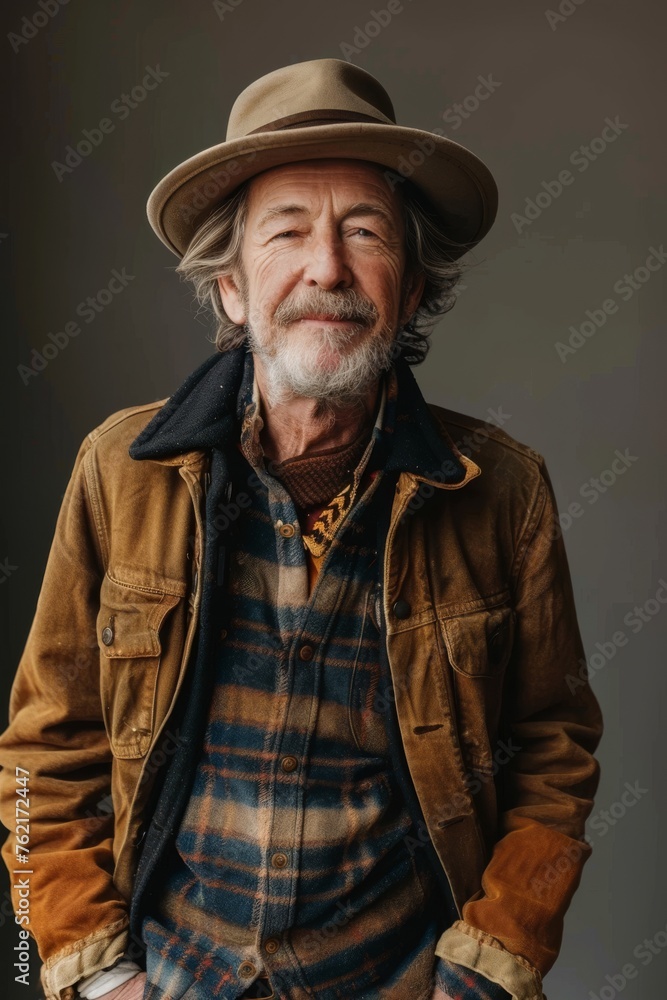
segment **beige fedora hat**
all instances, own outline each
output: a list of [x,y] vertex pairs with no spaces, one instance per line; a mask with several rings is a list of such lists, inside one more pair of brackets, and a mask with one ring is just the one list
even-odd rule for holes
[[237,98],[231,110],[225,141],[199,152],[172,169],[154,188],[147,203],[148,222],[164,244],[179,257],[183,255],[196,231],[206,217],[244,181],[272,167],[302,160],[337,157],[363,159],[386,167],[388,183],[399,186],[391,171],[415,184],[430,203],[453,243],[452,258],[460,257],[483,239],[496,218],[497,186],[487,166],[467,148],[438,133],[397,125],[391,100],[381,84],[365,70],[343,60],[327,58],[290,65],[271,72],[250,84]]

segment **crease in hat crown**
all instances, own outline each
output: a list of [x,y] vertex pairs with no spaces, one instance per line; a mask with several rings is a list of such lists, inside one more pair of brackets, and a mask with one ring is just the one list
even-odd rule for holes
[[386,91],[372,75],[357,66],[338,59],[330,58],[309,61],[277,69],[253,82],[241,92],[234,103],[229,117],[226,141],[241,138],[269,125],[277,124],[296,113],[338,111],[368,116],[379,123],[396,125],[395,114],[391,100]]
[[365,70],[341,59],[325,58],[289,65],[272,71],[249,84],[235,99],[228,120],[225,140],[194,154],[169,171],[152,190],[147,203],[148,221],[159,238],[176,256],[183,256],[201,223],[244,182],[271,168],[302,161],[332,158],[361,159],[385,169],[385,177],[409,181],[420,191],[451,239],[453,260],[472,249],[487,233],[496,217],[498,196],[495,180],[485,163],[467,148],[441,133],[397,124],[392,101],[381,83]]

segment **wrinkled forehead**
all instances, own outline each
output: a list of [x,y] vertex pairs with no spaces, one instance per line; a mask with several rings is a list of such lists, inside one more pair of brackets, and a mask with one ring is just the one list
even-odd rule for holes
[[402,199],[396,185],[389,180],[390,172],[382,165],[364,160],[341,158],[302,160],[273,167],[256,175],[249,183],[249,208],[254,213],[274,202],[289,198],[307,205],[316,205],[326,198],[331,198],[341,206],[358,202],[377,204],[381,208],[400,219],[402,206]]

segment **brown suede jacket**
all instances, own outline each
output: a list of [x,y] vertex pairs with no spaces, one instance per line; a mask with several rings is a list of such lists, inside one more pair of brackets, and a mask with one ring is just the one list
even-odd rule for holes
[[[518,1000],[543,1000],[542,978],[559,955],[565,914],[591,851],[583,833],[600,777],[594,754],[603,731],[599,705],[579,666],[584,656],[553,490],[542,457],[491,424],[425,403],[418,397],[435,434],[466,475],[456,483],[434,463],[429,473],[399,473],[387,533],[382,592],[393,693],[404,752],[431,839],[451,887],[460,918],[442,934],[435,953],[498,981]],[[205,447],[136,462],[128,447],[167,400],[117,411],[85,437],[62,503],[34,619],[12,690],[9,727],[0,737],[0,819],[12,832],[1,851],[10,872],[28,867],[29,894],[20,891],[20,876],[11,874],[15,910],[38,944],[47,1000],[69,1000],[74,982],[112,963],[125,950],[139,834],[155,768],[151,753],[170,730],[170,717],[183,682],[198,622],[203,577],[204,509],[209,453]],[[15,863],[26,842],[16,830],[17,776],[29,775],[29,865]],[[471,443],[474,459],[465,455],[464,439]]]

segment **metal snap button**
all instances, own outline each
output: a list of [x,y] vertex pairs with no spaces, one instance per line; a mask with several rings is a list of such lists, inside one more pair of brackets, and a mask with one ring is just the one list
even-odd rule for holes
[[272,865],[277,868],[284,868],[288,863],[288,859],[286,854],[280,852],[273,855],[271,861]]
[[281,762],[281,767],[284,772],[293,772],[298,766],[298,762],[296,757],[289,755],[283,758]]
[[268,954],[273,954],[279,950],[280,946],[280,940],[273,938],[265,940],[264,947]]
[[311,661],[314,655],[314,650],[312,646],[308,644],[306,644],[300,647],[299,654],[299,658],[303,661]]
[[279,532],[283,537],[288,538],[294,536],[295,532],[294,524],[287,523],[279,526]]
[[407,619],[411,613],[411,606],[405,599],[399,599],[393,604],[392,611],[396,618],[401,619]]
[[112,627],[106,626],[103,630],[101,635],[102,641],[107,646],[111,645],[114,639],[114,631]]
[[256,971],[256,967],[252,962],[246,961],[239,966],[238,971],[238,975],[243,978],[249,978],[255,975]]

